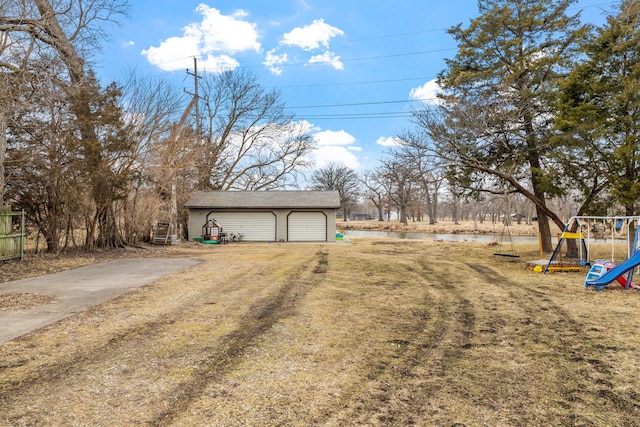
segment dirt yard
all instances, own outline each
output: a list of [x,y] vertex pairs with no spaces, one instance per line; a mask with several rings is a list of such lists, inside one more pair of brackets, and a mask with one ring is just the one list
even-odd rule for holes
[[359,238],[349,242],[330,244],[232,244],[216,246],[189,245],[161,251],[162,256],[195,257],[205,262],[0,346],[0,425],[15,426],[311,426],[637,426],[640,415],[640,330],[637,326],[640,294],[613,286],[601,292],[583,289],[584,274],[538,274],[526,270],[523,260],[537,258],[537,245],[518,245],[521,262],[496,260],[487,244]]

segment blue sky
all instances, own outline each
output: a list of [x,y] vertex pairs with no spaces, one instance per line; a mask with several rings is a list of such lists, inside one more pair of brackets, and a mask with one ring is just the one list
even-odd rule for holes
[[[185,69],[193,70],[193,57],[198,57],[198,71],[214,72],[221,68],[244,68],[253,72],[264,87],[278,89],[289,111],[309,124],[319,147],[313,155],[317,168],[332,162],[341,163],[359,172],[376,167],[394,137],[409,126],[408,111],[419,100],[433,97],[434,79],[445,66],[445,59],[456,55],[456,46],[446,29],[461,22],[465,27],[477,14],[477,0],[436,1],[432,0],[211,0],[206,2],[183,0],[132,0],[131,14],[114,32],[102,55],[96,58],[98,74],[105,82],[120,79],[133,69],[143,76],[164,76],[191,91],[194,81],[186,76]],[[582,0],[571,11],[581,10],[584,21],[602,23],[602,9],[611,9],[614,1]]]

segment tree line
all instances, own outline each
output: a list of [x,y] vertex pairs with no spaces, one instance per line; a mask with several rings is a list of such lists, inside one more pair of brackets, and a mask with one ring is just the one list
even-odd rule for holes
[[305,187],[339,190],[345,217],[363,197],[377,207],[380,219],[392,205],[404,223],[411,214],[435,223],[443,196],[454,210],[463,202],[501,196],[506,200],[527,201],[535,208],[544,250],[551,250],[550,221],[563,229],[567,207],[557,201],[572,201],[571,215],[638,214],[640,103],[640,1],[622,0],[609,11],[602,27],[582,24],[579,13],[571,13],[575,0],[479,0],[477,18],[448,30],[459,48],[436,79],[441,90],[436,101],[414,108],[409,127],[395,137],[398,143],[381,158],[379,167],[360,174],[336,163],[316,170],[304,180],[314,142],[309,129],[288,112],[277,91],[263,88],[254,74],[240,70],[198,76],[199,92],[185,103],[184,93],[162,79],[131,75],[123,81],[102,85],[94,74],[92,59],[112,27],[128,12],[127,0],[6,0],[0,3],[0,201],[26,211],[28,220],[48,251],[57,252],[69,247],[100,248],[118,247],[146,240],[154,223],[161,219],[177,226],[185,218],[180,209],[194,190],[266,190]]
[[563,230],[565,223],[558,201],[575,203],[571,215],[638,215],[640,186],[640,1],[622,0],[608,14],[604,25],[597,27],[580,23],[580,13],[569,14],[573,0],[479,0],[479,16],[466,27],[460,24],[448,30],[458,45],[457,54],[446,62],[446,68],[438,75],[437,82],[441,89],[437,101],[414,109],[412,113],[412,126],[397,136],[398,146],[390,151],[375,171],[367,172],[361,180],[368,198],[377,206],[384,194],[399,209],[401,221],[406,222],[407,209],[417,202],[424,206],[431,222],[437,217],[438,197],[443,190],[453,200],[477,200],[496,195],[519,195],[535,206],[543,249],[552,250],[549,220]]
[[295,185],[302,171],[308,164],[307,156],[314,146],[308,130],[287,113],[279,92],[266,90],[251,72],[229,71],[198,76],[199,92],[185,107],[182,91],[161,79],[142,78],[133,73],[122,82],[101,85],[93,70],[91,60],[112,26],[128,12],[127,0],[8,0],[1,3],[0,36],[1,105],[0,110],[0,204],[10,202],[14,209],[25,209],[30,227],[42,238],[47,251],[57,252],[69,247],[82,247],[87,249],[119,247],[148,239],[153,223],[160,220],[179,225],[180,207],[195,189],[238,190],[266,190]]

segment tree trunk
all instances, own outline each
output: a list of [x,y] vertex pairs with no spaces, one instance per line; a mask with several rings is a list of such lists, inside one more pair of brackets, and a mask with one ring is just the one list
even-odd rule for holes
[[543,252],[552,252],[553,249],[547,211],[546,198],[539,175],[543,169],[537,148],[537,140],[535,133],[532,119],[525,115],[524,122],[525,132],[527,136],[527,144],[529,149],[528,156],[529,169],[531,176],[531,184],[533,192],[539,203],[536,203],[536,208],[538,219],[538,227],[540,238],[540,244]]
[[399,207],[400,221],[400,222],[406,226],[407,224],[408,226],[408,221],[405,207]]
[[[458,211],[458,198],[454,196],[452,204],[452,220],[453,224],[457,225],[459,224]],[[474,223],[475,221],[475,215],[474,217]]]
[[60,200],[57,194],[54,183],[50,180],[45,189],[46,199],[46,212],[44,217],[40,226],[44,235],[48,252],[58,254],[60,250],[60,234],[61,230],[60,223],[60,217],[61,211],[59,203]]
[[103,200],[103,205],[99,207],[96,214],[98,227],[98,235],[94,243],[95,247],[100,248],[116,248],[124,246],[124,242],[118,230],[116,219],[111,202],[105,203]]
[[437,190],[435,190],[434,193],[433,197],[429,197],[430,203],[429,202],[428,207],[429,225],[433,225],[437,223]]
[[540,239],[541,247],[544,252],[552,252],[553,250],[550,228],[549,222],[547,216],[538,208],[536,208],[538,217],[538,228],[540,235]]
[[0,206],[4,205],[5,170],[4,163],[6,155],[7,142],[6,133],[6,117],[5,112],[0,110]]
[[[93,188],[92,193],[96,206],[96,226],[97,236],[95,241],[92,246],[98,248],[113,248],[124,247],[125,243],[118,229],[117,220],[113,207],[114,202],[109,185],[105,179],[106,173],[102,174],[97,173],[99,167],[95,168],[96,173],[92,173],[91,180]],[[101,159],[97,160],[101,162]]]

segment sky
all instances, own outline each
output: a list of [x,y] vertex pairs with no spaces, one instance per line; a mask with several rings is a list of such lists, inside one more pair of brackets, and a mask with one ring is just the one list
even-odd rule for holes
[[[185,70],[193,72],[195,56],[199,73],[238,68],[251,71],[264,88],[278,90],[288,112],[295,114],[296,120],[307,122],[318,147],[311,157],[318,169],[332,162],[352,168],[359,173],[376,168],[398,134],[412,126],[409,119],[410,109],[435,97],[435,78],[446,66],[445,60],[456,55],[456,44],[446,29],[461,23],[465,28],[477,14],[477,0],[211,0],[207,1],[173,0],[131,0],[131,12],[112,33],[102,54],[98,56],[96,69],[103,82],[118,81],[132,70],[142,76],[163,76],[184,87],[185,91],[193,92],[193,79]],[[603,23],[602,10],[610,9],[615,2],[603,0],[580,0],[571,12],[581,11],[584,22]]]

